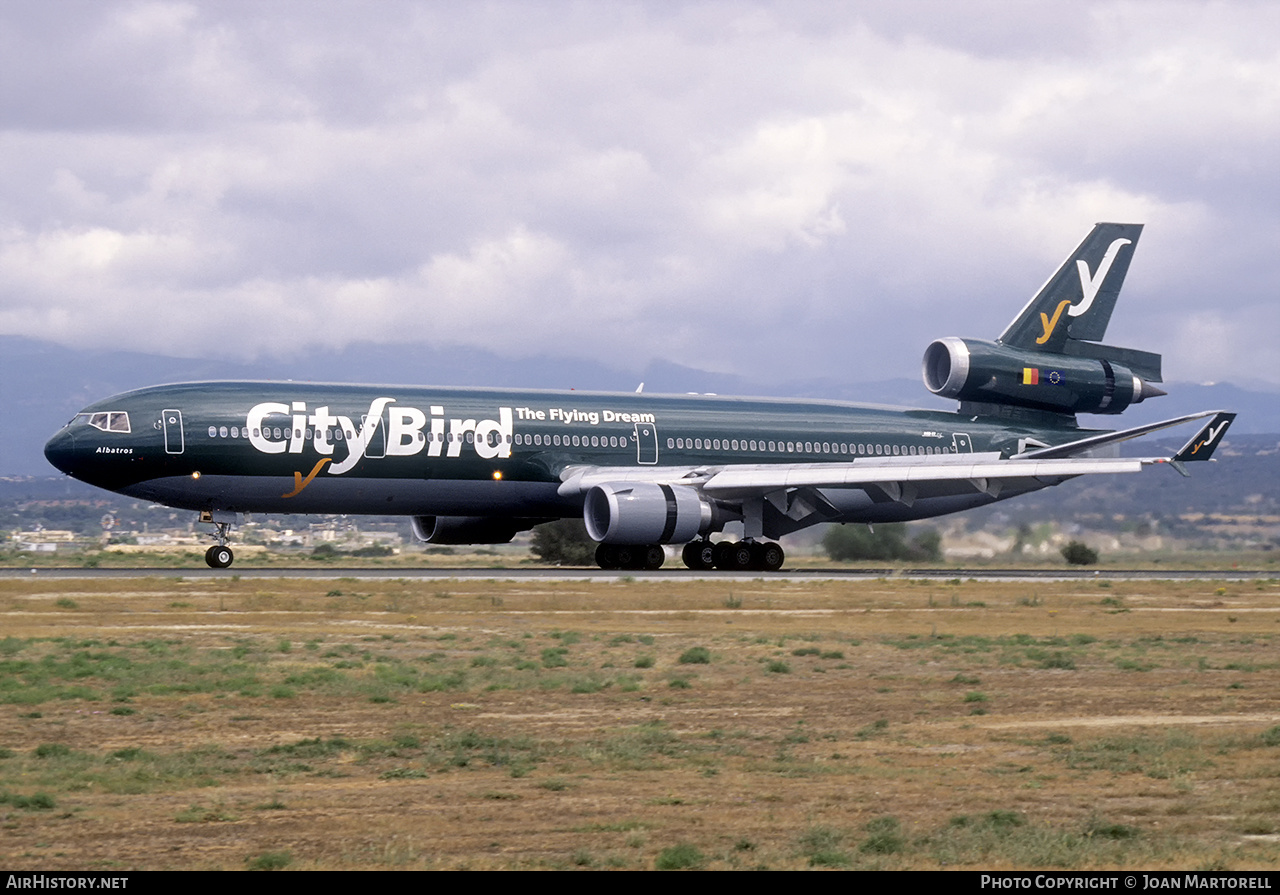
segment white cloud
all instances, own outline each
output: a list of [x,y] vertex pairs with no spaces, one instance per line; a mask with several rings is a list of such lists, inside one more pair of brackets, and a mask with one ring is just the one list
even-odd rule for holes
[[0,147],[0,331],[77,343],[108,336],[122,348],[227,355],[288,353],[355,340],[470,344],[513,355],[560,353],[638,367],[655,358],[740,373],[775,364],[781,377],[914,375],[914,355],[939,334],[994,336],[1095,220],[1137,220],[1149,223],[1113,326],[1117,341],[1172,354],[1195,344],[1197,326],[1214,335],[1186,368],[1198,378],[1280,378],[1273,350],[1252,334],[1276,317],[1277,132],[1280,127],[1280,17],[1269,5],[1108,3],[1007,7],[985,17],[936,2],[832,9],[829,4],[383,4],[377,17],[358,4],[205,5],[157,2],[84,7],[84,15],[50,19],[37,6],[6,6],[0,23]]

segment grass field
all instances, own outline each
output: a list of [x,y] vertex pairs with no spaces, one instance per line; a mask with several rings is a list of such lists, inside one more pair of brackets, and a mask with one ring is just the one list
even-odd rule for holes
[[[524,547],[515,544],[486,547],[405,547],[396,555],[381,557],[356,556],[349,553],[319,554],[304,550],[287,551],[234,543],[236,569],[363,569],[402,570],[407,574],[420,569],[489,569],[547,568]],[[55,553],[29,553],[0,549],[0,568],[73,568],[144,569],[177,575],[186,570],[205,570],[204,547],[143,547],[116,544],[105,549],[66,550]],[[1280,550],[1183,550],[1105,553],[1089,570],[1137,569],[1144,570],[1212,570],[1245,569],[1259,572],[1266,577],[1280,576]],[[1081,566],[1069,566],[1057,552],[1043,556],[1001,554],[989,559],[971,558],[960,561],[928,562],[875,561],[855,562],[834,562],[823,553],[788,548],[787,570],[832,569],[842,570],[929,569],[962,574],[966,568],[1081,571]],[[663,568],[684,570],[677,550]]]
[[788,582],[287,580],[157,578],[0,581],[0,863],[12,869],[275,868],[1104,868],[1275,868],[1280,851],[1280,582]]

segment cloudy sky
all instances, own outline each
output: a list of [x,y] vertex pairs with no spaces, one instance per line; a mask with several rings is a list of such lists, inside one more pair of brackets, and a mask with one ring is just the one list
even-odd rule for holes
[[0,13],[0,334],[194,357],[291,358],[357,342],[482,348],[506,357],[568,356],[639,370],[654,359],[751,376],[869,378],[917,375],[924,345],[943,334],[993,338],[1097,220],[1147,223],[1107,342],[1164,352],[1167,379],[1280,385],[1280,4],[1147,2],[633,3],[8,2]]

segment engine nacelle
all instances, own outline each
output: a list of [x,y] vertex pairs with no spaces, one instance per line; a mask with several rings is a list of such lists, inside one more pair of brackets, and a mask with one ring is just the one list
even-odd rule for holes
[[930,343],[923,357],[923,376],[925,384],[933,394],[962,401],[1025,407],[1062,413],[1116,414],[1148,397],[1166,394],[1147,383],[1127,367],[1109,360],[1025,350],[985,341],[947,337]]
[[640,483],[619,483],[594,486],[587,494],[584,503],[584,520],[589,535],[596,541],[605,543],[642,544],[685,543],[710,530],[716,519],[715,508],[690,487]]
[[516,533],[526,530],[546,520],[517,518],[477,516],[416,516],[411,519],[412,530],[416,538],[427,543],[450,545],[483,544],[497,544],[510,542]]

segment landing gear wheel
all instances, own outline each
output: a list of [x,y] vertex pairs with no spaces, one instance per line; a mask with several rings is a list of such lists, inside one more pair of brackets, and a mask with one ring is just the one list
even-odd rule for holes
[[752,568],[764,571],[778,571],[785,562],[785,553],[779,544],[771,542],[759,542],[752,545]]
[[617,557],[615,546],[601,543],[597,548],[595,556],[596,563],[601,569],[608,570],[614,570],[620,568]]
[[207,550],[205,556],[206,563],[212,568],[219,569],[227,568],[231,566],[234,559],[233,551],[229,547],[215,545]]
[[650,545],[642,549],[642,556],[643,562],[642,567],[646,570],[659,570],[665,561],[665,552],[661,546],[657,545]]
[[615,563],[614,568],[631,570],[639,568],[637,563],[638,557],[637,552],[640,548],[630,545],[613,545],[613,552]]
[[687,568],[699,571],[707,571],[715,568],[714,551],[714,545],[708,540],[703,539],[691,542],[685,545],[682,552],[682,559]]
[[723,541],[716,544],[714,550],[715,564],[718,569],[728,571],[742,571],[750,568],[752,561],[752,545],[747,542],[731,542]]

